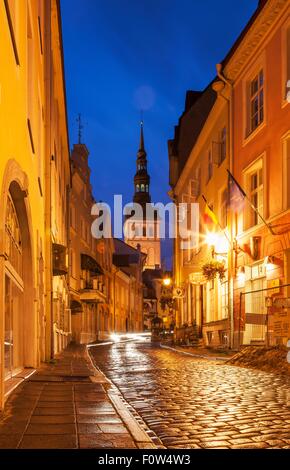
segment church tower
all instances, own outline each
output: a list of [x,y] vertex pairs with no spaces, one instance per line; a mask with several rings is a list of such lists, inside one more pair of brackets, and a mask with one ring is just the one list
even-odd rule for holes
[[147,155],[145,150],[144,139],[143,123],[141,120],[140,131],[140,142],[139,149],[137,153],[136,168],[136,172],[134,178],[134,191],[133,202],[141,205],[143,210],[143,217],[138,220],[127,219],[125,223],[125,242],[135,248],[138,248],[147,255],[144,269],[152,269],[159,268],[161,264],[161,256],[160,235],[159,230],[160,222],[157,214],[150,218],[146,217],[146,204],[151,204],[150,187],[150,177],[147,170]]

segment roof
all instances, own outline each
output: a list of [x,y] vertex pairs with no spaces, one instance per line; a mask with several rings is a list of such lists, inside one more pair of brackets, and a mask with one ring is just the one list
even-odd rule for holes
[[257,8],[242,31],[234,43],[225,57],[222,62],[221,61],[223,67],[228,63],[230,59],[233,55],[251,27],[268,1],[269,0],[259,0]]
[[128,267],[133,264],[138,264],[141,258],[146,258],[146,255],[139,250],[127,244],[122,240],[115,238],[113,240],[114,244],[114,248],[113,261],[114,265],[118,267]]
[[[168,140],[169,156],[172,155],[178,157],[178,177],[179,177],[205,123],[213,107],[217,97],[216,93],[212,88],[212,83],[216,80],[216,76],[213,81],[202,91],[196,91],[188,90],[186,93],[185,108],[179,119],[178,125],[175,128],[174,139]],[[257,8],[237,39],[232,46],[222,62],[223,67],[227,64],[233,55],[260,13],[269,0],[259,0]]]
[[212,82],[202,91],[187,91],[185,105],[185,109],[180,118],[177,126],[175,126],[175,132],[174,139],[170,140],[168,143],[171,148],[171,153],[178,157],[178,171],[179,175],[184,167],[192,149],[195,144],[202,129],[211,110],[212,109],[217,98],[217,94],[212,88]]

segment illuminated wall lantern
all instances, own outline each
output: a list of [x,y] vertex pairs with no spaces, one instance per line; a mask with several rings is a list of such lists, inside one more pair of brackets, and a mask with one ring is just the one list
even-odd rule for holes
[[264,264],[266,269],[267,274],[268,273],[274,270],[278,267],[282,267],[283,265],[283,260],[274,256],[266,256],[264,260]]

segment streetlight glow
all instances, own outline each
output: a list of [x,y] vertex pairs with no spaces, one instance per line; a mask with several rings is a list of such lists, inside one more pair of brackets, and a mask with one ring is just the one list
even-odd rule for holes
[[169,287],[171,285],[171,281],[172,282],[170,277],[165,277],[163,280],[163,284],[164,286]]

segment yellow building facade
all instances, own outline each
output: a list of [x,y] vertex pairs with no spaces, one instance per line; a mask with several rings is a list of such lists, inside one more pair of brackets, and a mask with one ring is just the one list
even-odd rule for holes
[[107,338],[112,328],[112,307],[111,288],[113,243],[112,239],[106,239],[98,240],[93,237],[91,230],[93,219],[91,212],[94,202],[90,180],[90,171],[88,163],[89,152],[84,144],[79,143],[74,145],[71,155],[72,186],[70,200],[70,254],[69,258],[70,274],[70,301],[72,325],[72,339],[78,343],[87,343]]
[[68,298],[66,253],[68,237],[67,210],[70,176],[61,36],[59,4],[55,1],[28,1],[6,0],[0,6],[1,49],[0,68],[0,184],[0,297],[1,307],[0,340],[1,347],[0,390],[0,402],[1,408],[12,382],[17,383],[27,368],[36,368],[42,360],[49,360],[55,352],[61,350],[70,339],[70,321]]

